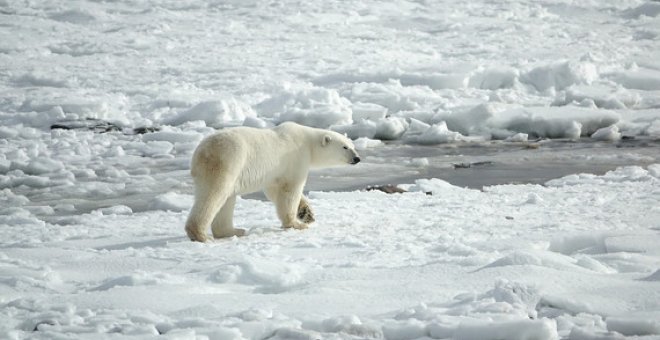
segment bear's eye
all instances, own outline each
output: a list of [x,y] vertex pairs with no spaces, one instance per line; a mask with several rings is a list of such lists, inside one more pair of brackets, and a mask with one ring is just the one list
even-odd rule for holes
[[347,146],[343,146],[343,150],[344,149],[348,150],[348,147]]

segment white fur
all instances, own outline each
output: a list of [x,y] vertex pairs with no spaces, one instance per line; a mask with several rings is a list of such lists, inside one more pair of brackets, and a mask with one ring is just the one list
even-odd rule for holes
[[262,190],[276,206],[278,216],[284,228],[305,229],[308,225],[298,220],[297,215],[299,205],[308,207],[302,193],[310,168],[319,168],[358,163],[359,157],[350,139],[333,131],[312,128],[292,123],[284,123],[272,129],[259,129],[247,127],[240,127],[223,130],[204,139],[193,153],[191,172],[195,187],[195,202],[186,223],[186,231],[191,240],[203,242],[207,240],[206,231],[210,223],[214,238],[244,235],[244,231],[233,227],[233,213],[236,196]]

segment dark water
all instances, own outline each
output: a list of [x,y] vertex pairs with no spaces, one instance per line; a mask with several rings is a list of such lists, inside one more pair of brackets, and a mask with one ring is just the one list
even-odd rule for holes
[[450,144],[434,146],[417,146],[397,144],[390,144],[361,152],[363,162],[355,166],[338,168],[312,172],[305,190],[330,190],[339,191],[363,189],[370,185],[413,183],[418,178],[439,178],[458,186],[480,189],[486,186],[502,184],[543,184],[549,180],[577,173],[603,174],[620,166],[636,165],[643,166],[660,162],[660,141],[656,140],[636,138],[617,142],[597,142],[587,139],[577,141],[559,140],[518,143],[496,141],[490,142]]
[[[639,138],[614,143],[596,142],[588,139],[577,141],[552,140],[526,143],[478,142],[447,144],[432,146],[409,145],[393,143],[360,152],[363,161],[357,165],[311,171],[305,191],[345,191],[362,190],[374,185],[396,184],[409,184],[420,178],[439,178],[458,186],[480,189],[486,186],[502,184],[543,184],[549,180],[576,173],[602,174],[621,166],[637,165],[642,166],[660,162],[660,141]],[[25,193],[35,206],[64,204],[73,204],[76,209],[72,212],[59,212],[42,218],[60,223],[67,223],[60,218],[65,215],[85,213],[97,209],[121,204],[129,206],[134,212],[150,210],[149,204],[157,195],[170,191],[193,195],[192,181],[187,168],[187,160],[156,160],[150,170],[157,183],[170,183],[166,180],[177,179],[176,185],[153,185],[143,190],[121,190],[108,194],[91,197],[84,193],[77,195],[68,194],[54,199],[37,191]],[[255,193],[243,197],[253,199],[266,199],[262,193]]]

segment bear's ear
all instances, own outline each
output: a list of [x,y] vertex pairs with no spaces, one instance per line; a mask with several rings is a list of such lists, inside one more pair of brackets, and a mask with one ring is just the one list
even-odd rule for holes
[[324,135],[323,138],[322,142],[322,146],[326,146],[332,139],[333,138],[329,135]]

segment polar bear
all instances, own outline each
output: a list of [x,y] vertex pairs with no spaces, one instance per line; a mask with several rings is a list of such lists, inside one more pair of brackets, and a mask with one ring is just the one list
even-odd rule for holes
[[213,237],[218,238],[244,235],[245,231],[241,229],[235,229],[233,225],[233,214],[236,196],[263,190],[267,198],[275,204],[277,213],[283,228],[305,229],[315,219],[302,192],[311,168],[322,168],[357,163],[361,160],[351,140],[341,134],[328,130],[313,128],[288,122],[271,129],[260,129],[248,127],[236,127],[223,130],[205,138],[196,149],[192,157],[191,172],[194,182],[195,200],[185,227],[188,236],[194,241],[204,242],[210,239],[207,235],[207,228],[210,223]]

